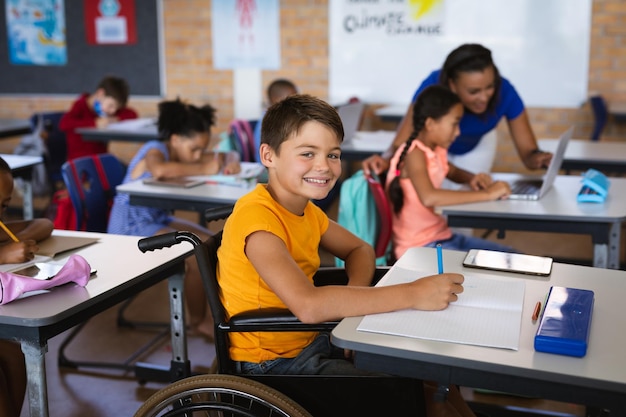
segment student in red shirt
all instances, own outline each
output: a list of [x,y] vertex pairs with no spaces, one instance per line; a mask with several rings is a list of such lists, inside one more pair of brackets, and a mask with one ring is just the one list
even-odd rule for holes
[[103,128],[112,123],[127,119],[133,119],[138,117],[136,111],[126,106],[129,94],[129,86],[123,78],[108,76],[101,80],[95,92],[91,94],[83,93],[73,104],[69,111],[63,115],[58,128],[66,134],[67,152],[67,159],[70,160],[79,157],[98,154],[107,152],[107,142],[86,141],[76,132],[76,128],[91,127]]

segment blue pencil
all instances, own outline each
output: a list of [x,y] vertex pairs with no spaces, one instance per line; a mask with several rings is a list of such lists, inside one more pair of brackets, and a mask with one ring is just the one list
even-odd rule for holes
[[438,269],[438,273],[441,274],[443,273],[443,261],[442,248],[441,244],[437,244],[436,249],[437,247],[437,251]]

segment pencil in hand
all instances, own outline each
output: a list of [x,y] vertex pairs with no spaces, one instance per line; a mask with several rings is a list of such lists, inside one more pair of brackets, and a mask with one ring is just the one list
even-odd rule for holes
[[0,226],[15,243],[19,242],[19,240],[11,230],[1,221],[0,222]]

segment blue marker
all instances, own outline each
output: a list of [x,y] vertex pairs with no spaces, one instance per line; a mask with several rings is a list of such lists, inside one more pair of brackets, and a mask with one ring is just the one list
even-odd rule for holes
[[443,261],[442,248],[441,244],[438,244],[436,245],[437,251],[438,269],[438,273],[441,274],[443,273]]

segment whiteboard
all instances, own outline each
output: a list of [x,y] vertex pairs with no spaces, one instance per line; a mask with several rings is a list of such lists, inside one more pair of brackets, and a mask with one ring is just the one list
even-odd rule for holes
[[329,100],[334,103],[343,102],[354,96],[369,102],[407,105],[423,79],[432,71],[441,67],[448,53],[463,43],[481,43],[492,51],[493,59],[501,74],[513,84],[528,107],[576,108],[586,101],[587,95],[592,0],[344,0],[329,0]]

